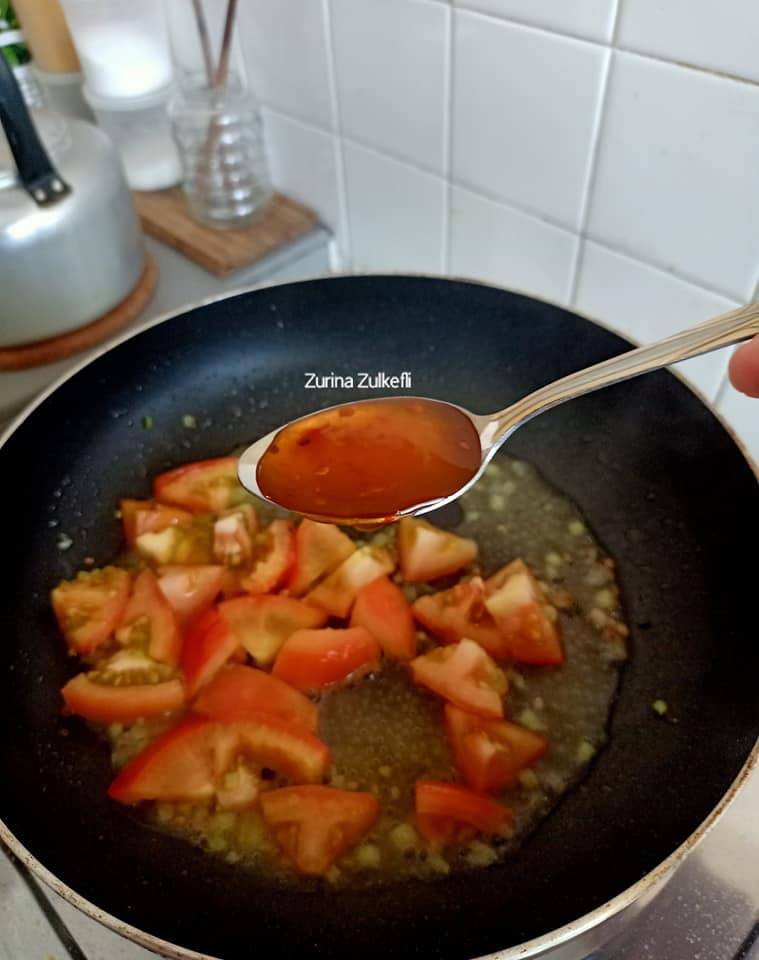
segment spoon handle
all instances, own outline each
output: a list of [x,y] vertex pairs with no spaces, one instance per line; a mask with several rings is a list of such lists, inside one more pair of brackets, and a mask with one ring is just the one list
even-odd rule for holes
[[750,338],[753,334],[759,334],[759,301],[724,314],[651,345],[640,347],[566,376],[535,391],[503,410],[487,418],[489,424],[482,433],[493,444],[499,444],[517,427],[538,414],[569,400],[622,381]]

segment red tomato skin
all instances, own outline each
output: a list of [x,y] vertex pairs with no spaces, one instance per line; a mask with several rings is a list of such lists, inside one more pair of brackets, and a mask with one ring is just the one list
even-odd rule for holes
[[398,535],[399,565],[403,579],[407,582],[419,582],[433,580],[456,572],[470,565],[476,559],[478,547],[475,541],[437,528],[428,522],[417,518],[404,518],[399,521]]
[[401,661],[411,660],[416,654],[416,634],[414,621],[409,604],[401,590],[386,577],[379,577],[360,590],[356,598],[351,617],[351,626],[363,626],[376,638],[386,655]]
[[420,597],[412,605],[412,614],[427,631],[445,643],[452,644],[466,638],[476,642],[492,655],[496,655],[501,649],[502,637],[493,619],[485,607],[485,587],[481,578],[475,577],[468,581],[463,581],[448,590]]
[[564,659],[558,623],[549,617],[549,605],[535,577],[523,561],[517,559],[493,574],[484,584],[486,593],[485,604],[495,623],[500,635],[499,647],[491,652],[495,657],[538,665],[560,665]]
[[419,780],[415,788],[415,807],[417,823],[421,834],[431,843],[447,843],[457,840],[461,827],[470,829],[487,836],[500,835],[510,825],[513,816],[510,809],[491,799],[460,785],[430,780]]
[[292,568],[295,558],[295,542],[293,525],[289,521],[275,520],[267,527],[270,538],[270,549],[262,558],[257,561],[250,572],[241,578],[241,585],[249,593],[253,595],[265,594],[273,592],[282,586]]
[[302,596],[321,578],[334,570],[355,551],[356,547],[352,540],[335,525],[316,522],[306,518],[298,525],[295,535],[295,559],[287,584],[288,591],[294,596]]
[[467,784],[474,790],[481,793],[495,793],[514,786],[520,772],[534,763],[543,756],[548,748],[548,739],[538,733],[508,721],[488,720],[448,704],[445,709],[446,729],[459,772]]
[[235,505],[244,493],[239,483],[237,472],[238,457],[222,457],[186,464],[157,476],[154,480],[153,487],[155,499],[163,503],[184,508],[193,512],[220,512]]
[[379,815],[379,804],[373,794],[338,790],[327,786],[311,785],[284,788],[264,793],[261,798],[262,813],[286,855],[302,874],[316,876],[324,875],[342,854],[357,843],[372,827]]
[[186,630],[204,613],[210,608],[224,586],[225,568],[218,565],[195,565],[191,566],[173,565],[166,565],[158,568],[159,586],[174,611],[181,629]]
[[192,698],[204,684],[209,682],[212,678],[239,648],[239,642],[216,608],[212,608],[201,617],[186,636],[183,646],[181,661],[181,666],[185,679],[185,684],[188,697]]
[[457,644],[433,650],[411,661],[410,668],[414,681],[424,686],[463,709],[487,718],[499,719],[503,716],[502,696],[507,691],[507,678],[483,649],[471,640],[463,639]]
[[202,688],[193,705],[194,711],[221,722],[246,720],[252,715],[264,715],[276,717],[296,728],[304,730],[309,733],[316,733],[318,722],[318,712],[315,704],[301,693],[279,679],[256,668],[238,665],[229,665],[222,668],[208,684]]
[[174,611],[159,587],[157,579],[152,570],[146,569],[138,574],[134,582],[131,596],[122,615],[120,629],[127,627],[140,617],[147,617],[150,622],[150,635],[148,653],[153,659],[173,666],[178,663],[182,644],[181,636]]
[[120,687],[98,684],[88,679],[86,674],[82,673],[70,680],[61,691],[64,702],[64,711],[100,723],[130,723],[180,709],[186,700],[181,680],[174,679],[154,684],[141,684]]
[[314,692],[345,679],[359,670],[367,671],[379,665],[381,650],[376,640],[362,627],[343,629],[298,630],[282,646],[272,669],[273,674],[292,686],[304,692]]
[[[74,580],[61,582],[51,593],[51,600],[56,619],[71,651],[80,654],[91,653],[108,640],[120,620],[128,599],[131,582],[130,574],[121,568],[107,567],[101,569],[79,573]],[[82,623],[80,610],[90,610],[97,607]]]

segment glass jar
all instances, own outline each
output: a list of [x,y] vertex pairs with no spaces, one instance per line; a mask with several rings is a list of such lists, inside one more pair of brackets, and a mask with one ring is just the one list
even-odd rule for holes
[[197,75],[177,92],[169,104],[169,112],[184,171],[184,190],[191,210],[196,219],[213,226],[234,227],[250,222],[259,214],[271,196],[260,111],[254,99],[235,76],[231,76],[226,86],[221,90],[209,88],[204,76]]

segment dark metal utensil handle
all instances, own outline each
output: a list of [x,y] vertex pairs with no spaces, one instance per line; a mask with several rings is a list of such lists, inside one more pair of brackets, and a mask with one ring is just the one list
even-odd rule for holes
[[18,170],[19,179],[33,200],[40,206],[46,206],[58,201],[72,191],[55,169],[40,139],[11,68],[0,51],[0,119]]

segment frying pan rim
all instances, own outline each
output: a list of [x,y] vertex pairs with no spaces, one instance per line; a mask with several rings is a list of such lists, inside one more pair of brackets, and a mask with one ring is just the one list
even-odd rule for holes
[[[668,856],[639,880],[599,907],[541,936],[477,959],[514,960],[538,955],[549,948],[558,946],[602,924],[631,906],[646,892],[657,887],[702,840],[722,817],[759,762],[759,738],[736,777],[718,803],[684,841]],[[58,377],[15,415],[0,435],[0,450],[33,412],[65,383],[93,362],[139,334],[170,319],[233,297],[266,289],[334,279],[398,278],[440,280],[465,283],[517,294],[571,313],[598,327],[615,334],[635,346],[637,342],[611,326],[567,306],[498,284],[461,277],[414,273],[392,273],[382,272],[308,277],[280,284],[254,284],[200,300],[145,321],[104,344]],[[145,932],[103,910],[68,886],[33,856],[0,818],[0,839],[39,880],[86,916],[143,947],[175,960],[222,960],[169,942]],[[678,379],[715,417],[731,438],[759,482],[759,466],[731,426],[699,389],[670,367],[666,370]]]

